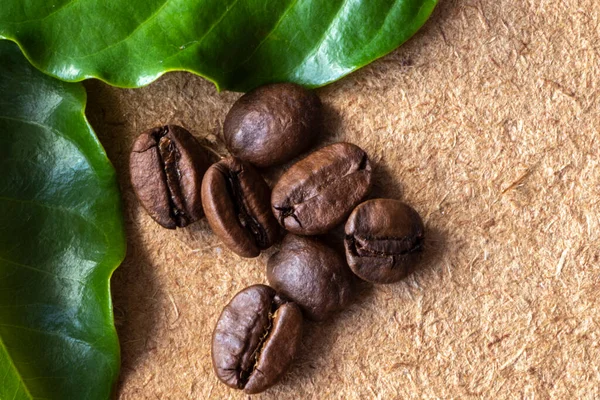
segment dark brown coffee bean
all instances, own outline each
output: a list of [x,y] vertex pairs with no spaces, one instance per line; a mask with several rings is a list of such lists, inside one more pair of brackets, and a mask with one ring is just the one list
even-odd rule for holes
[[346,307],[351,300],[353,285],[353,275],[341,254],[317,240],[313,238],[291,235],[284,237],[281,250],[269,259],[267,267],[267,277],[270,285],[279,293],[295,302],[300,307],[307,318],[317,321],[325,320],[334,313]]
[[202,185],[202,198],[205,214],[212,229],[231,250],[243,257],[255,257],[259,255],[261,250],[269,248],[278,238],[280,229],[270,210],[270,189],[256,169],[251,165],[233,157],[229,157],[211,166],[205,175]]
[[366,153],[358,146],[348,143],[336,143],[316,151],[294,165],[282,176],[273,189],[271,200],[273,212],[280,224],[289,231],[301,235],[313,235],[326,233],[345,219],[351,211],[368,193],[371,183],[371,166]]
[[411,207],[399,201],[390,199],[374,199],[362,203],[352,212],[345,226],[345,245],[348,264],[355,274],[364,280],[375,283],[391,283],[400,280],[409,273],[417,261],[424,242],[424,226],[419,214]]
[[171,125],[150,130],[142,133],[135,142],[130,157],[130,169],[132,186],[142,205],[154,220],[162,226],[166,228],[184,227],[202,218],[203,214],[200,192],[200,188],[203,176],[210,164],[208,154],[190,133],[182,127]]
[[260,87],[244,95],[233,105],[224,122],[224,138],[227,147],[232,154],[261,168],[284,163],[308,149],[320,133],[322,116],[321,103],[317,95],[312,91],[305,89],[298,85],[289,83],[279,83]]
[[302,313],[295,303],[285,301],[279,297],[273,289],[264,285],[253,285],[239,292],[222,311],[213,334],[212,355],[213,366],[218,378],[230,387],[243,390],[249,394],[262,392],[277,382],[290,365],[300,344],[302,332]]

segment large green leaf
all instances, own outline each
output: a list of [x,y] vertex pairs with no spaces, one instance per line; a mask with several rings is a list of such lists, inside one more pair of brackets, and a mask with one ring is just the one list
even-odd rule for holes
[[94,76],[116,86],[135,87],[148,84],[165,72],[173,70],[186,70],[205,76],[221,88],[244,91],[268,82],[289,81],[312,87],[325,85],[363,66],[393,50],[415,33],[428,18],[438,0],[88,0],[2,0],[0,7],[0,36],[16,41],[32,63],[42,70],[63,80],[77,81]]
[[30,66],[13,43],[0,40],[0,399],[109,399],[118,374],[120,360],[118,340],[114,326],[109,287],[109,277],[124,257],[125,243],[119,196],[114,170],[84,116],[85,92],[81,84],[63,83],[42,74]]

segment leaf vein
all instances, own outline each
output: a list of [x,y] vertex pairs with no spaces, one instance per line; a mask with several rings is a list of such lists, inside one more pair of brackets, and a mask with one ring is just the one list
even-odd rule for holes
[[[46,331],[38,329],[20,325],[6,324],[0,324],[0,327],[9,328],[19,329],[23,330],[37,333],[43,335],[55,336],[56,337],[63,338],[70,342],[76,343],[94,350],[99,353],[102,357],[106,359],[106,357],[94,344],[97,342],[90,342],[80,339],[71,336],[63,332],[57,331],[48,330]],[[25,379],[21,377],[22,380]]]
[[217,21],[212,24],[205,34],[202,35],[196,42],[182,50],[164,59],[163,62],[171,59],[193,48],[195,48],[202,44],[205,38],[223,21],[226,16],[235,6],[240,0],[235,0],[225,11],[219,18]]
[[161,11],[167,6],[170,0],[165,0],[165,2],[154,12],[146,19],[139,24],[133,31],[123,38],[101,49],[89,54],[79,57],[75,57],[76,59],[81,60],[89,58],[111,49],[128,40],[145,26],[160,15]]
[[74,278],[62,276],[57,274],[54,274],[48,271],[25,264],[17,262],[0,257],[0,261],[1,261],[17,266],[36,272],[44,274],[60,279],[68,280],[73,281],[79,283],[84,286],[88,285],[84,282]]
[[33,205],[39,207],[48,209],[54,211],[62,212],[73,216],[78,218],[82,220],[93,228],[98,232],[99,232],[107,244],[111,242],[110,241],[105,231],[99,227],[96,223],[89,219],[84,215],[78,213],[71,209],[55,205],[45,203],[33,200],[29,200],[13,198],[6,197],[0,196],[0,201],[5,201]]
[[[21,385],[24,389],[26,394],[29,398],[33,400],[33,397],[26,386],[25,385],[21,373],[16,366],[2,338],[2,336],[0,336],[0,348],[3,349],[10,364],[14,370],[18,377],[21,383]],[[19,390],[20,386],[17,386],[17,390],[15,393],[15,397]]]
[[294,71],[302,66],[312,57],[317,54],[322,45],[328,37],[332,28],[335,24],[339,16],[342,12],[350,0],[343,0],[339,8],[331,20],[320,39],[317,42],[312,51],[307,54],[302,63],[301,63],[296,67],[291,69],[291,71]]
[[51,11],[51,12],[44,16],[40,18],[21,21],[14,24],[24,24],[34,22],[40,22],[45,20],[65,9],[70,7],[76,3],[80,1],[81,0],[71,0],[66,3],[65,3],[58,8]]
[[0,119],[9,121],[18,122],[29,125],[36,126],[40,128],[53,133],[63,138],[74,145],[82,156],[85,154],[85,153],[77,143],[63,133],[50,126],[44,124],[36,121],[29,121],[24,119],[12,117],[4,115],[0,115]]
[[238,66],[227,71],[225,73],[233,72],[238,68],[246,64],[258,51],[262,46],[271,36],[277,29],[281,24],[285,18],[298,2],[298,0],[293,0],[287,8],[284,11],[274,26],[261,41],[252,52],[245,60],[238,64]]

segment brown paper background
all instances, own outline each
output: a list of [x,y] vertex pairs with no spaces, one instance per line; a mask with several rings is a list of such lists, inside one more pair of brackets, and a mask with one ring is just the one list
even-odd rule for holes
[[[377,167],[375,195],[399,198],[413,205],[424,217],[429,235],[426,259],[420,270],[400,284],[362,287],[354,305],[327,323],[309,323],[297,361],[280,384],[257,398],[274,399],[547,398],[600,398],[599,310],[600,146],[600,4],[595,0],[442,0],[429,23],[405,46],[351,76],[318,91],[326,107],[328,133],[320,144],[346,139],[365,148]],[[204,221],[177,231],[162,230],[145,214],[133,196],[126,162],[135,134],[164,123],[179,123],[224,154],[219,138],[225,113],[240,94],[218,93],[209,82],[187,73],[170,73],[148,87],[137,90],[114,89],[96,81],[85,83],[89,93],[88,115],[117,170],[123,194],[129,253],[112,280],[116,321],[122,346],[123,368],[118,392],[121,399],[214,399],[246,397],[220,383],[213,374],[210,359],[211,331],[222,308],[241,288],[265,281],[265,262],[274,249],[253,260],[241,259],[223,247]]]

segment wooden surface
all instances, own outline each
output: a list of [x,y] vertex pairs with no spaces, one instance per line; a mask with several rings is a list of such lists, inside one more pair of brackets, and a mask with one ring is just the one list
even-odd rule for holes
[[[282,383],[257,398],[271,399],[462,398],[590,399],[600,397],[599,294],[600,255],[600,96],[600,4],[595,0],[497,0],[442,0],[432,19],[416,37],[397,51],[345,79],[318,91],[326,107],[327,133],[320,144],[344,140],[358,144],[370,154],[376,166],[375,195],[401,199],[413,205],[424,217],[428,236],[425,264],[413,276],[395,285],[362,287],[354,304],[329,322],[307,324],[298,360]],[[143,130],[168,123],[179,123],[224,155],[220,137],[223,118],[239,93],[217,93],[209,82],[186,73],[171,73],[145,89],[133,90],[112,89],[98,82],[86,82],[89,95],[88,115],[119,174],[128,233],[128,255],[112,279],[116,321],[122,345],[123,369],[118,393],[121,399],[202,399],[245,398],[219,382],[213,374],[210,358],[211,332],[221,309],[237,291],[251,284],[265,282],[265,262],[274,249],[253,260],[240,259],[221,244],[204,221],[177,231],[164,230],[152,221],[135,200],[129,180],[127,159],[134,137]]]

